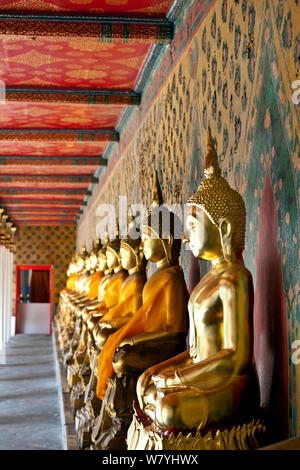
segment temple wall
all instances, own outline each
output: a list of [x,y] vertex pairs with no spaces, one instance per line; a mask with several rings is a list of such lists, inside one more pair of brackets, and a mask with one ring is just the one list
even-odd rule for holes
[[63,225],[59,226],[20,226],[16,239],[16,252],[14,256],[13,293],[13,309],[14,305],[16,292],[16,265],[53,265],[53,303],[57,305],[58,299],[59,291],[64,288],[66,281],[66,271],[69,263],[74,253],[76,235],[74,226]]
[[[299,338],[300,311],[299,294],[298,202],[299,186],[299,117],[300,105],[292,102],[292,83],[300,77],[300,11],[295,0],[251,0],[217,0],[213,2],[196,0],[184,11],[172,46],[166,47],[163,59],[159,60],[144,92],[141,106],[136,110],[130,111],[128,121],[121,130],[120,143],[113,145],[108,166],[79,224],[77,234],[77,248],[85,241],[88,245],[96,236],[98,218],[96,212],[101,203],[115,203],[117,208],[119,195],[128,195],[128,204],[140,202],[150,205],[153,170],[157,168],[165,202],[171,204],[186,201],[202,179],[208,125],[210,125],[217,149],[223,174],[244,197],[247,209],[247,228],[245,262],[253,276],[257,299],[255,306],[255,326],[258,338],[265,338],[262,319],[266,311],[277,342],[273,347],[286,355],[286,369],[282,373],[288,381],[288,404],[289,432],[291,436],[300,432],[300,366],[292,362],[293,342]],[[270,211],[265,207],[261,218],[261,208],[266,186],[266,200],[274,201],[275,213],[271,229],[277,246],[277,253],[271,250],[264,257],[264,251],[269,239],[264,236]],[[282,284],[278,306],[262,300],[272,281],[272,257],[276,257],[276,283]],[[181,258],[188,284],[191,262],[189,252],[184,251]],[[282,342],[276,331],[283,322]],[[275,353],[271,367],[277,368]],[[264,353],[269,354],[269,342]]]

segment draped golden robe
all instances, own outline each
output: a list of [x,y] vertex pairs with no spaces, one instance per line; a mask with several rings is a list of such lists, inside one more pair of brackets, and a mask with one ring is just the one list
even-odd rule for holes
[[75,283],[77,279],[78,275],[78,274],[73,273],[75,274],[71,274],[68,278],[66,284],[67,289],[74,291],[75,291]]
[[105,291],[104,299],[96,310],[104,314],[105,314],[107,310],[113,307],[118,304],[120,292],[123,283],[128,275],[128,273],[124,271],[120,271],[120,272],[113,274],[109,281]]
[[106,391],[108,378],[113,376],[114,372],[112,362],[116,349],[124,338],[132,337],[141,333],[154,332],[187,333],[187,320],[188,316],[187,309],[188,297],[189,297],[184,278],[182,268],[176,265],[164,269],[154,274],[145,285],[143,292],[143,304],[131,319],[125,325],[110,336],[107,340],[99,356],[98,369],[97,397],[103,399]]
[[93,275],[91,280],[89,286],[88,298],[91,299],[97,298],[98,294],[98,290],[99,284],[104,275],[105,274],[101,271],[96,271]]
[[109,322],[118,318],[123,318],[127,316],[133,316],[141,306],[143,301],[142,298],[143,289],[146,282],[146,277],[144,273],[137,273],[126,278],[122,285],[120,293],[119,300],[118,304],[110,308],[106,314],[101,318],[99,323],[104,322]]

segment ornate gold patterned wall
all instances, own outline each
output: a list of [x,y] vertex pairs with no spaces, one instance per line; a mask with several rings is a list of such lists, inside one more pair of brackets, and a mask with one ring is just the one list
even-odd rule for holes
[[[207,129],[210,124],[217,149],[223,174],[232,186],[244,196],[247,208],[247,230],[245,260],[253,275],[255,284],[260,240],[260,213],[266,181],[270,179],[276,207],[278,223],[277,243],[280,256],[285,299],[289,362],[289,409],[290,431],[295,434],[300,432],[300,367],[291,362],[292,345],[296,339],[300,339],[299,264],[300,251],[298,246],[299,190],[299,171],[300,105],[292,101],[292,83],[300,78],[300,10],[297,0],[217,0],[213,2],[198,0],[191,2],[171,47],[167,49],[164,59],[157,66],[150,85],[144,93],[141,106],[122,131],[119,144],[78,228],[77,247],[96,238],[97,210],[100,203],[113,203],[118,207],[118,195],[127,195],[129,204],[136,202],[150,203],[153,170],[157,169],[166,203],[184,202],[195,189],[203,174]],[[187,277],[189,257],[184,253],[181,260]]]
[[66,278],[66,270],[75,249],[75,241],[76,233],[75,226],[63,225],[59,226],[20,226],[16,239],[16,252],[14,258],[14,272],[13,295],[13,300],[15,299],[16,287],[16,271],[15,267],[18,265],[52,265],[53,269],[53,303],[57,305],[59,291],[65,286]]

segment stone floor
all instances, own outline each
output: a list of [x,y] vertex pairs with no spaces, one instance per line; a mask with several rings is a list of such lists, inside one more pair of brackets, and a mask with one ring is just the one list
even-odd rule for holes
[[52,340],[49,335],[25,335],[19,334],[11,339],[6,349],[6,364],[0,364],[0,450],[56,450],[63,449],[62,434],[58,398],[58,387],[56,381]]

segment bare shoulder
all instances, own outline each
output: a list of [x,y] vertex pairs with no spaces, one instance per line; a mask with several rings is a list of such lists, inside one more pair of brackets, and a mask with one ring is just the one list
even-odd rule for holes
[[229,265],[227,267],[221,274],[221,278],[220,280],[222,284],[233,285],[237,286],[243,284],[244,286],[249,285],[247,286],[252,286],[253,281],[252,279],[252,275],[248,269],[247,269],[243,263],[237,262]]

